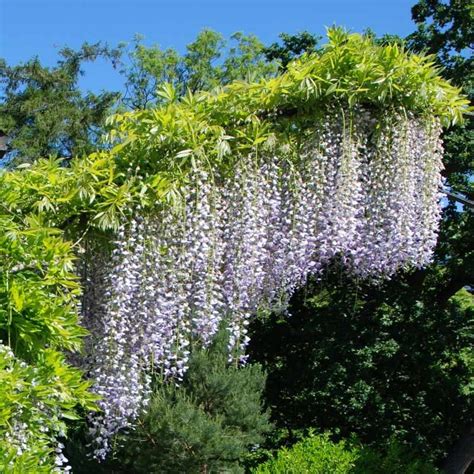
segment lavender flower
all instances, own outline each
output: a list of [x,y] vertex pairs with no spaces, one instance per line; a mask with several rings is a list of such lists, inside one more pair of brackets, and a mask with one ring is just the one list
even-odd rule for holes
[[429,262],[436,239],[440,211],[438,202],[442,151],[439,123],[402,115],[376,121],[369,112],[358,110],[350,114],[334,110],[310,132],[297,160],[288,150],[275,148],[257,156],[252,154],[238,158],[232,177],[212,175],[199,167],[190,172],[182,207],[151,210],[134,209],[133,218],[123,224],[116,236],[111,254],[92,246],[83,266],[84,298],[82,306],[83,322],[92,332],[83,363],[95,381],[94,390],[102,396],[100,413],[90,416],[97,458],[105,457],[115,432],[131,426],[149,399],[151,376],[158,375],[179,381],[186,371],[190,344],[208,345],[221,324],[228,328],[231,357],[245,361],[244,351],[248,341],[247,328],[250,318],[260,310],[282,309],[295,290],[311,275],[320,274],[329,262],[338,258],[353,274],[366,278],[387,277],[406,265],[422,266]]

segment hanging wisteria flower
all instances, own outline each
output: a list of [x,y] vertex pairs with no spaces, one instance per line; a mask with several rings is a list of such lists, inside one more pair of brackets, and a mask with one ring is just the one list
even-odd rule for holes
[[119,430],[129,427],[148,401],[152,375],[180,380],[186,372],[190,344],[208,345],[222,324],[228,329],[231,358],[244,362],[248,320],[260,310],[282,309],[294,291],[311,275],[322,271],[335,258],[357,276],[377,278],[390,275],[406,265],[424,266],[429,260],[435,242],[440,210],[438,205],[441,163],[440,127],[438,123],[400,114],[376,121],[370,112],[359,109],[350,114],[335,109],[310,132],[298,160],[292,159],[284,149],[273,148],[259,154],[249,153],[238,158],[232,175],[219,176],[197,166],[190,172],[183,191],[184,201],[178,209],[162,207],[153,212],[134,209],[132,218],[123,224],[117,233],[110,257],[106,251],[96,251],[84,267],[83,321],[93,334],[84,363],[95,382],[94,389],[101,397],[101,412],[91,417],[91,432],[95,435],[96,457],[104,457],[109,449],[110,438]]

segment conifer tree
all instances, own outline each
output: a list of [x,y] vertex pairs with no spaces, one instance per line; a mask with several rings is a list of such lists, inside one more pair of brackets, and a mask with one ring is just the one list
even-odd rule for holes
[[255,447],[263,441],[263,434],[271,429],[268,412],[263,410],[261,398],[266,376],[258,364],[250,364],[240,367],[228,362],[229,358],[225,330],[221,330],[209,348],[194,350],[182,385],[157,381],[147,410],[138,421],[135,429],[117,438],[114,453],[101,465],[85,463],[82,454],[70,455],[73,465],[74,472],[141,473],[195,473],[244,472],[240,464],[250,448]]

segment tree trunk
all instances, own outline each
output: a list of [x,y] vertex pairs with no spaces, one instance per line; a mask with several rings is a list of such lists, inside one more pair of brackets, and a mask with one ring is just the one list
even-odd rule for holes
[[464,474],[471,464],[474,459],[474,424],[470,426],[470,427],[453,447],[449,453],[444,463],[443,470],[446,474]]

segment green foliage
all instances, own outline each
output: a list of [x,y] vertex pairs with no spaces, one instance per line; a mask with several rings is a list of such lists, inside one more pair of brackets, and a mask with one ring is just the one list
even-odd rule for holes
[[219,78],[218,69],[214,67],[214,62],[219,59],[224,43],[221,35],[211,30],[203,30],[198,36],[195,41],[187,46],[187,51],[183,61],[186,74],[185,80],[187,88],[193,93],[206,88],[211,89],[219,84]]
[[196,94],[189,93],[180,98],[180,92],[167,83],[158,92],[163,104],[160,108],[120,114],[111,119],[108,139],[114,146],[111,150],[72,160],[71,166],[62,168],[60,160],[41,160],[29,168],[18,169],[1,177],[3,201],[10,212],[41,212],[46,224],[63,228],[71,232],[79,228],[116,229],[121,214],[136,205],[177,204],[181,199],[180,192],[187,179],[187,173],[199,162],[200,166],[231,173],[235,161],[243,154],[278,148],[291,158],[315,122],[331,106],[349,107],[356,112],[356,104],[378,108],[384,116],[395,107],[403,106],[407,112],[440,116],[445,119],[458,120],[466,110],[465,101],[451,85],[439,78],[429,59],[410,55],[397,46],[379,46],[369,37],[329,29],[329,41],[322,53],[304,57],[288,66],[288,71],[277,77],[255,83],[235,82],[223,88]]
[[142,36],[136,36],[130,45],[122,44],[120,48],[123,54],[130,60],[123,65],[121,72],[126,78],[126,93],[123,99],[124,105],[133,110],[154,107],[164,102],[160,93],[160,88],[166,83],[172,85],[178,96],[183,96],[189,91],[193,93],[203,90],[210,90],[218,86],[228,84],[234,80],[253,79],[271,76],[276,73],[276,64],[266,61],[263,54],[265,46],[254,36],[236,32],[230,38],[230,47],[223,36],[209,29],[202,30],[193,42],[187,45],[185,55],[180,55],[175,49],[169,48],[165,50],[156,45],[148,47],[144,45]]
[[51,349],[60,348],[68,350],[77,350],[85,331],[78,326],[76,310],[79,287],[73,272],[73,257],[70,244],[62,239],[58,230],[45,228],[39,218],[27,217],[25,228],[19,228],[9,217],[0,216],[0,226],[4,232],[0,239],[0,339],[7,342],[21,358],[31,362],[47,344]]
[[127,107],[133,109],[143,109],[155,104],[156,100],[160,98],[156,94],[160,82],[175,84],[181,83],[181,70],[180,63],[181,59],[177,51],[173,49],[162,50],[157,46],[147,47],[142,44],[143,37],[136,35],[130,46],[124,43],[119,46],[121,50],[122,56],[128,57],[128,64],[122,66],[121,72],[125,78],[126,93],[122,99],[123,104]]
[[352,111],[359,105],[376,109],[385,115],[396,108],[421,115],[438,116],[446,123],[460,121],[467,110],[467,101],[459,95],[459,90],[440,78],[431,58],[411,55],[396,45],[381,46],[368,36],[350,34],[340,29],[328,30],[328,42],[321,52],[305,56],[290,64],[283,75],[254,83],[235,82],[225,87],[195,94],[188,93],[179,100],[180,94],[171,84],[163,86],[158,93],[165,102],[160,108],[116,115],[111,120],[113,128],[109,134],[109,140],[117,144],[114,149],[123,168],[140,171],[146,178],[146,186],[168,198],[176,191],[175,184],[186,177],[186,173],[197,163],[210,169],[232,169],[232,161],[242,154],[284,145],[294,151],[311,125],[331,107],[345,107]]
[[293,297],[289,309],[290,317],[275,316],[255,322],[252,329],[250,348],[251,358],[263,364],[268,373],[266,400],[272,410],[272,415],[278,426],[299,429],[316,426],[322,429],[337,430],[345,437],[355,432],[363,442],[381,443],[394,436],[431,458],[442,457],[474,412],[474,399],[470,390],[473,377],[471,353],[474,318],[474,305],[466,303],[466,296],[459,302],[459,297],[442,304],[432,298],[432,283],[417,280],[421,271],[378,285],[349,281],[336,269],[319,282],[310,285]]
[[[80,350],[82,339],[87,332],[79,325],[78,312],[80,288],[75,274],[73,244],[64,239],[62,230],[52,226],[54,219],[48,219],[64,201],[65,181],[60,179],[62,169],[53,160],[39,163],[37,172],[22,173],[30,179],[25,181],[15,173],[4,172],[0,176],[0,194],[1,198],[0,221],[0,437],[0,471],[10,473],[51,472],[55,465],[56,451],[59,441],[66,436],[66,420],[78,418],[83,410],[94,409],[95,396],[88,392],[89,384],[83,380],[81,372],[69,365],[64,356],[65,351],[72,353]],[[40,186],[44,186],[41,200],[36,200]]]
[[316,36],[306,31],[305,31],[292,35],[282,33],[278,36],[281,40],[281,45],[277,42],[273,43],[265,48],[264,51],[265,56],[268,61],[278,61],[281,69],[285,69],[289,63],[305,53],[317,52],[317,46],[322,37]]
[[459,92],[438,78],[439,71],[434,65],[432,57],[424,57],[407,54],[405,50],[396,44],[381,46],[368,35],[349,34],[342,30],[336,28],[328,30],[328,43],[324,45],[322,54],[309,55],[310,61],[300,59],[288,67],[288,74],[296,81],[301,80],[299,85],[301,92],[315,98],[340,94],[349,104],[366,103],[382,106],[389,101],[401,106],[408,110],[424,111],[429,102],[433,106],[432,110],[436,115],[443,110],[440,116],[446,120],[461,121],[461,114],[455,111],[461,104],[456,97]]
[[81,74],[81,67],[84,62],[94,61],[99,57],[106,58],[116,63],[118,53],[99,43],[92,45],[85,43],[78,52],[65,47],[60,53],[61,59],[55,67],[49,68],[42,65],[37,57],[23,64],[9,67],[4,60],[0,59],[0,129],[9,136],[11,153],[7,154],[8,159],[17,162],[31,162],[41,157],[53,155],[68,159],[90,153],[98,148],[105,118],[111,113],[111,107],[119,97],[116,93],[108,92],[97,94],[90,93],[83,94],[78,87],[78,81]]
[[66,363],[63,351],[77,351],[85,332],[78,324],[77,310],[79,286],[72,272],[73,256],[70,243],[63,240],[59,230],[46,227],[38,216],[27,216],[22,225],[17,224],[11,216],[0,214],[0,328],[0,471],[7,473],[51,472],[55,464],[55,450],[61,437],[66,435],[66,420],[78,418],[78,407],[88,410],[94,409],[95,396],[88,392],[89,384],[83,380],[81,372]]
[[[191,473],[243,472],[239,464],[246,454],[248,448],[262,442],[262,433],[269,432],[268,413],[262,411],[261,395],[266,379],[259,365],[238,366],[229,365],[226,339],[221,332],[209,349],[195,350],[192,354],[188,370],[183,383],[179,385],[158,382],[146,412],[139,420],[135,429],[119,437],[116,441],[116,449],[112,457],[103,468],[107,472],[148,473]],[[83,460],[77,457],[74,472],[91,472],[91,465],[84,466]]]
[[369,448],[362,448],[354,470],[354,474],[434,474],[439,472],[431,462],[421,459],[412,451],[405,446],[396,441],[392,441],[384,451],[379,451]]
[[[241,136],[249,140],[255,127],[265,128],[260,122],[268,114],[278,111],[282,113],[292,111],[292,124],[300,134],[295,108],[301,114],[314,118],[316,105],[326,107],[336,104],[353,106],[360,104],[375,107],[387,107],[398,106],[414,113],[436,115],[448,122],[462,121],[462,112],[467,111],[467,101],[459,96],[459,90],[440,78],[431,58],[411,55],[396,45],[379,46],[368,36],[347,33],[340,29],[328,30],[328,41],[321,54],[308,55],[291,63],[281,76],[254,83],[235,82],[221,89],[183,97],[181,101],[174,100],[179,94],[170,94],[169,89],[162,89],[161,96],[167,91],[168,104],[160,109],[116,116],[115,123],[119,136],[130,140],[129,149],[141,139],[148,144],[149,153],[160,154],[166,161],[166,168],[180,166],[182,155],[175,154],[189,150],[189,155],[218,155],[218,146],[224,139],[230,142],[229,147]],[[272,122],[268,119],[266,125],[272,126]]]
[[64,167],[59,159],[40,159],[30,166],[22,165],[14,170],[0,174],[0,196],[3,207],[13,221],[20,222],[28,215],[41,216],[41,225],[48,227],[58,227],[66,232],[68,236],[77,238],[78,242],[90,228],[103,229],[114,229],[126,207],[135,202],[139,203],[142,186],[133,176],[126,181],[123,174],[118,171],[113,158],[109,153],[93,153],[87,157],[73,160],[69,167]]
[[260,79],[274,76],[277,71],[277,65],[266,57],[264,46],[256,36],[252,35],[245,35],[240,32],[236,32],[230,38],[232,42],[221,68],[221,83],[225,85],[234,81],[243,80],[250,82],[254,82]]
[[[412,7],[412,18],[417,25],[417,30],[407,38],[415,49],[427,51],[431,54],[437,54],[444,65],[456,68],[460,59],[455,53],[460,53],[472,48],[474,41],[474,29],[473,25],[474,11],[472,4],[469,0],[421,0]],[[466,55],[462,60],[472,63],[472,59]]]
[[281,448],[274,458],[257,467],[253,472],[257,474],[324,474],[328,473],[341,474],[351,473],[358,474],[432,474],[437,472],[433,465],[415,458],[412,453],[396,442],[391,443],[387,452],[383,453],[362,447],[358,443],[343,441],[335,442],[331,440],[328,434],[316,435],[310,432],[309,436],[298,442],[290,448]]
[[357,449],[349,447],[346,442],[342,441],[335,443],[331,441],[328,434],[317,436],[312,434],[289,448],[282,448],[277,454],[276,458],[272,459],[261,465],[254,472],[257,474],[324,474],[328,473],[341,474],[349,473],[354,466],[358,457],[358,453]]

